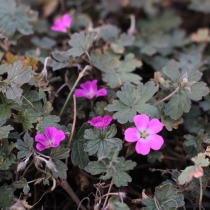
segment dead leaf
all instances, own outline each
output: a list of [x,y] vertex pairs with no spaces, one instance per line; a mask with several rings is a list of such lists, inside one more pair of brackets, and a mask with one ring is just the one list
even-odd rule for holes
[[209,29],[207,28],[201,28],[203,29],[198,29],[196,33],[191,34],[190,38],[191,38],[192,41],[200,43],[205,42],[203,43],[208,42],[210,42]]
[[32,66],[32,69],[35,71],[38,69],[36,65],[37,65],[38,59],[34,57],[25,57],[27,58],[22,61],[23,67],[23,68],[27,66]]
[[7,55],[5,56],[8,63],[9,64],[13,64],[14,62],[19,60],[20,59],[19,56],[15,55],[13,55],[13,54],[9,52],[5,54]]
[[86,176],[85,176],[80,173],[79,176],[80,183],[80,187],[81,191],[84,191],[84,188],[89,185],[89,181]]
[[28,210],[32,208],[34,207],[30,205],[29,205],[27,201],[26,201],[28,197],[32,196],[31,195],[30,193],[26,195],[25,195],[22,193],[21,192],[19,199],[17,199],[16,203],[11,206],[10,209],[11,210]]

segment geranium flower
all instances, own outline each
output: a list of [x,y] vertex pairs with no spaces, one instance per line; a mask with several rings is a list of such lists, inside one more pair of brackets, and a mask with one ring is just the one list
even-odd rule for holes
[[56,19],[54,22],[54,24],[51,28],[51,30],[62,32],[67,32],[67,30],[70,26],[72,21],[71,16],[70,18],[69,14],[65,14],[60,18]]
[[103,117],[99,116],[92,118],[92,120],[89,120],[88,123],[93,126],[96,127],[101,130],[105,127],[109,125],[113,118],[111,116],[107,115]]
[[35,137],[35,141],[38,142],[36,146],[36,148],[40,151],[41,151],[48,148],[58,147],[61,144],[59,143],[65,139],[65,135],[63,131],[62,130],[58,130],[54,127],[46,127],[44,131],[44,134],[37,134]]
[[102,88],[98,90],[97,87],[97,82],[99,81],[95,80],[92,80],[94,81],[87,81],[84,83],[80,84],[81,89],[76,89],[75,92],[75,96],[78,97],[85,97],[89,99],[92,99],[94,97],[104,96],[107,95],[107,90],[104,88]]
[[163,124],[157,119],[153,119],[150,121],[148,116],[146,114],[142,114],[140,115],[136,115],[134,118],[134,123],[136,127],[134,128],[129,128],[125,130],[125,140],[128,142],[137,142],[136,145],[136,152],[143,155],[147,155],[150,151],[150,147],[154,150],[159,150],[163,144],[164,142],[162,136],[156,134],[161,131],[163,127]]

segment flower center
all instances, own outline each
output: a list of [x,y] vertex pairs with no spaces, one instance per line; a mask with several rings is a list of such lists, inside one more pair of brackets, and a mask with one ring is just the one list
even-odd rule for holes
[[93,98],[95,94],[93,91],[90,91],[88,94],[90,98]]
[[145,131],[141,131],[140,134],[140,138],[141,138],[145,139],[149,134]]
[[53,140],[49,140],[46,142],[46,146],[49,147],[53,147],[54,143],[54,141]]

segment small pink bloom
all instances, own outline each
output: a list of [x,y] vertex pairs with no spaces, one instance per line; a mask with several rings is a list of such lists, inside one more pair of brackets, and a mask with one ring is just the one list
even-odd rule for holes
[[154,150],[159,150],[163,144],[164,142],[162,136],[156,134],[161,131],[163,127],[163,124],[157,119],[153,119],[150,121],[148,116],[146,114],[142,114],[140,115],[136,115],[134,118],[134,123],[136,127],[134,128],[129,128],[125,130],[125,140],[129,142],[137,142],[136,145],[136,152],[143,155],[147,155],[150,151],[150,147]]
[[102,88],[98,90],[97,86],[97,82],[99,81],[95,80],[92,80],[94,81],[87,81],[84,83],[80,84],[81,89],[76,89],[75,92],[75,96],[78,97],[85,97],[89,99],[92,99],[94,97],[104,96],[107,95],[107,90],[104,88]]
[[57,147],[59,146],[60,142],[64,140],[65,139],[65,135],[63,131],[62,130],[58,130],[54,127],[46,127],[44,131],[44,134],[37,134],[35,137],[35,141],[38,142],[36,146],[36,148],[40,151],[41,151],[48,148]]
[[71,17],[67,14],[64,14],[59,20],[59,18],[54,21],[54,24],[51,28],[51,30],[62,32],[67,32],[67,30],[70,26],[72,21]]
[[88,123],[93,126],[96,127],[101,130],[105,127],[109,125],[113,118],[111,116],[107,115],[103,117],[99,116],[92,118],[92,120],[89,120]]

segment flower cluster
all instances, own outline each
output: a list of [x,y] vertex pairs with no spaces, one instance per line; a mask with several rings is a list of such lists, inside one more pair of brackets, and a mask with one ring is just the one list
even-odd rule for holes
[[125,133],[125,140],[128,142],[137,142],[136,145],[136,152],[143,155],[147,155],[150,151],[150,148],[154,150],[159,150],[162,146],[164,142],[162,136],[156,134],[161,131],[163,127],[163,124],[157,119],[152,119],[150,122],[149,118],[146,114],[142,114],[140,115],[136,115],[134,118],[134,123],[136,127],[126,129],[124,135]]
[[72,21],[71,17],[67,14],[64,14],[59,20],[59,18],[54,21],[54,25],[51,27],[51,31],[52,30],[60,32],[67,32],[67,30],[70,26]]
[[65,135],[63,131],[62,130],[58,130],[54,127],[46,127],[44,131],[44,134],[37,134],[35,137],[35,141],[38,142],[36,146],[36,148],[40,151],[50,148],[57,147],[61,144],[59,143],[65,139]]
[[76,89],[75,92],[75,96],[78,97],[85,97],[89,99],[91,99],[95,97],[103,96],[107,95],[107,90],[104,88],[102,88],[98,90],[97,86],[97,82],[99,81],[95,80],[92,80],[94,81],[87,81],[84,83],[80,84],[81,89]]

